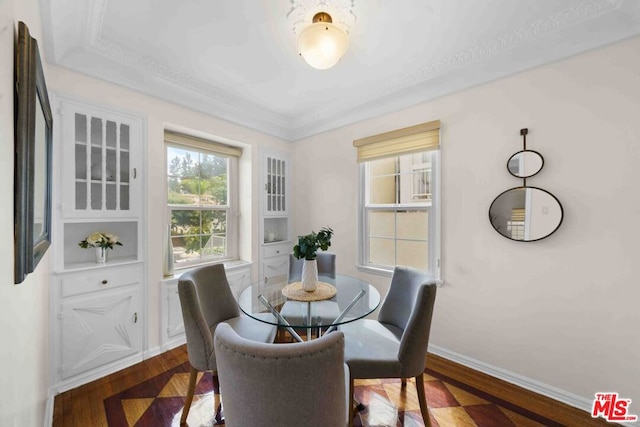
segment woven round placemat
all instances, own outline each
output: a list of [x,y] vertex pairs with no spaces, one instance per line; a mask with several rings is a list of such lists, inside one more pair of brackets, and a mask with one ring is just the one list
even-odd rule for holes
[[323,282],[319,282],[315,290],[311,292],[308,292],[303,289],[301,282],[295,282],[285,286],[282,290],[282,294],[286,297],[291,300],[306,302],[320,301],[329,299],[336,295],[337,289],[333,285]]

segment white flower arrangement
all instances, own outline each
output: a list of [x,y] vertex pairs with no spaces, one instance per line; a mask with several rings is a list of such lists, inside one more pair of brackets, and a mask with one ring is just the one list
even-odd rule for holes
[[79,246],[83,248],[95,248],[99,247],[107,249],[112,249],[116,246],[124,246],[119,241],[119,237],[115,234],[104,232],[95,232],[87,236],[83,241],[79,242]]

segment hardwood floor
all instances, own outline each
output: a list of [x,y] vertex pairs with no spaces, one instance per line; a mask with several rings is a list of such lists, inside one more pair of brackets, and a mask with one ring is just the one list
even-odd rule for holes
[[[55,398],[53,427],[108,426],[177,426],[187,388],[188,368],[186,346],[182,346],[131,367],[59,395]],[[498,427],[507,426],[612,426],[601,419],[592,419],[588,413],[528,391],[431,354],[427,357],[427,368],[425,375],[425,388],[433,427],[458,426]],[[367,409],[355,417],[354,426],[422,426],[414,383],[402,388],[397,380],[356,381],[355,393],[358,399],[367,405]],[[217,379],[210,374],[202,374],[199,378],[196,394],[188,420],[191,427],[214,424],[215,407],[219,404]]]

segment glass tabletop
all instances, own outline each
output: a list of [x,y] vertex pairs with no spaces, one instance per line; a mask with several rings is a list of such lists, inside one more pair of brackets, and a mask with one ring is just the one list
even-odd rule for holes
[[257,282],[246,288],[238,294],[238,302],[241,310],[247,315],[259,321],[276,325],[293,328],[313,328],[326,327],[332,329],[341,324],[347,323],[364,317],[373,312],[378,306],[380,302],[380,294],[374,286],[365,280],[345,275],[319,275],[319,282],[335,287],[335,294],[332,298],[319,301],[300,301],[289,299],[282,293],[285,288],[285,293],[300,282],[300,277],[286,278],[279,283]]

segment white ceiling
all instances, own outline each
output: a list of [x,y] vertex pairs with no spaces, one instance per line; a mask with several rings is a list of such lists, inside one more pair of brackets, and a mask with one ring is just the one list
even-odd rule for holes
[[[181,0],[40,0],[44,34],[41,42],[47,62],[96,77],[292,141],[337,127],[404,107],[640,34],[640,0]],[[340,3],[351,18],[349,51],[334,68],[322,71],[310,68],[296,52],[292,17],[301,11],[312,11],[326,3],[331,8]]]

